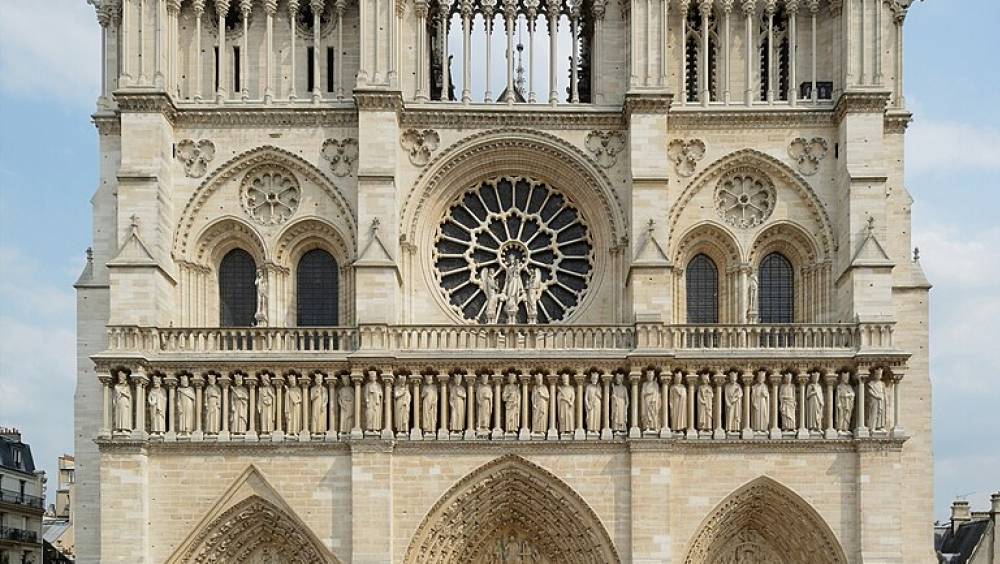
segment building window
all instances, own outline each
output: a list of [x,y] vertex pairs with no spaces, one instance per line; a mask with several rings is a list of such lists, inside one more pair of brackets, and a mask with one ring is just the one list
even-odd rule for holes
[[[770,19],[771,27],[769,36],[769,19],[766,12],[761,15],[759,31],[760,55],[759,59],[760,93],[760,100],[767,100],[769,91],[773,90],[774,100],[788,100],[790,55],[788,27],[788,16],[782,6],[778,6],[776,10]],[[772,72],[772,68],[775,85],[771,84]],[[774,40],[769,42],[769,37]]]
[[307,91],[312,92],[315,88],[315,75],[314,71],[315,57],[314,47],[306,47],[306,53]]
[[[688,12],[685,20],[686,26],[685,49],[685,92],[687,101],[701,101],[703,86],[703,69],[707,74],[709,81],[708,87],[710,99],[719,99],[716,79],[718,44],[716,16],[714,10],[709,13],[707,30],[705,27],[705,20],[700,9],[691,8]],[[708,43],[707,64],[704,60],[704,39],[706,32],[708,36]]]
[[339,278],[337,261],[327,252],[320,249],[314,249],[304,254],[298,262],[296,285],[297,297],[297,318],[299,326],[335,326],[339,323],[338,308],[338,294]]
[[707,255],[699,254],[689,262],[686,271],[686,288],[687,322],[700,324],[711,323],[718,323],[718,270],[714,262]]
[[768,255],[763,259],[759,268],[759,318],[761,323],[792,323],[794,319],[794,277],[792,265],[785,256],[776,252]]
[[256,266],[254,260],[249,253],[241,249],[234,249],[225,255],[220,264],[219,273],[220,324],[224,327],[248,327],[253,325],[254,317],[256,310],[256,291],[255,286]]

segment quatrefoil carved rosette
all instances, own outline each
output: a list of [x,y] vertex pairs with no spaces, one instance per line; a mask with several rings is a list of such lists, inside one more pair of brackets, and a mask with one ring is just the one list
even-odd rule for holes
[[545,184],[526,177],[504,177],[485,181],[463,193],[448,208],[438,227],[433,244],[432,257],[434,272],[442,295],[456,314],[470,322],[493,323],[551,323],[567,319],[583,300],[589,287],[594,267],[594,248],[591,231],[576,205],[563,194]]
[[242,182],[240,192],[242,207],[249,216],[262,225],[278,225],[288,220],[298,208],[301,197],[301,188],[294,173],[283,167],[272,164],[265,164],[250,170],[245,176]]
[[776,192],[773,182],[764,174],[756,169],[744,167],[730,171],[719,180],[715,193],[715,203],[717,211],[727,224],[740,228],[750,228],[762,224],[773,212],[776,201]]

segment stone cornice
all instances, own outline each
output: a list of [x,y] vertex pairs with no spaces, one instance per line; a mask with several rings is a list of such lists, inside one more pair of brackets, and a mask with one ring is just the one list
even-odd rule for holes
[[913,114],[905,110],[889,110],[886,114],[884,120],[884,132],[887,134],[904,134],[910,124],[913,120]]
[[302,127],[329,126],[351,128],[357,128],[357,111],[350,103],[327,107],[307,106],[291,106],[284,107],[268,106],[244,107],[197,105],[184,105],[179,109],[176,120],[179,127],[197,128],[232,127]]
[[123,89],[115,92],[114,96],[120,113],[161,113],[171,124],[175,123],[178,110],[169,95],[162,91],[142,89]]
[[623,113],[628,120],[634,113],[647,114],[662,114],[666,113],[670,110],[673,99],[673,94],[669,93],[659,93],[631,92],[625,94],[625,100],[623,106]]
[[121,127],[119,114],[113,111],[104,110],[94,113],[91,117],[94,124],[100,135],[120,135]]
[[878,90],[867,90],[865,91],[847,91],[843,93],[837,101],[834,110],[834,120],[837,124],[841,123],[847,114],[856,113],[874,113],[881,114],[885,113],[888,102],[891,96],[890,91]]
[[354,100],[358,111],[386,111],[399,112],[403,106],[402,94],[398,91],[392,91],[376,89],[356,89],[354,92]]
[[588,105],[562,106],[553,107],[545,106],[530,106],[482,105],[466,106],[436,103],[434,104],[407,104],[401,116],[401,126],[416,128],[452,128],[457,129],[482,128],[523,127],[568,130],[579,129],[583,130],[596,128],[620,130],[624,127],[621,111],[618,107],[596,107]]
[[796,109],[691,109],[675,109],[670,112],[668,125],[671,130],[726,130],[776,128],[820,127],[834,126],[833,113],[830,108],[802,108]]

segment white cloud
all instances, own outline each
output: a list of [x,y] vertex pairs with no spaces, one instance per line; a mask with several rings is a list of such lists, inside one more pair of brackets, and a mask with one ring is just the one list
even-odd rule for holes
[[991,170],[1000,169],[1000,128],[978,126],[960,122],[929,119],[925,120],[917,119],[909,129],[906,141],[907,172],[912,173],[960,171],[966,171],[970,169]]
[[87,106],[93,105],[99,92],[100,78],[100,27],[97,23],[94,8],[82,0],[0,0],[0,90],[11,95],[56,99],[64,103]]

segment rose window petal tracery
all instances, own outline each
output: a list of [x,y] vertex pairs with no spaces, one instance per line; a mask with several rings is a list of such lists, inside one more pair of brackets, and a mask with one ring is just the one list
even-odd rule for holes
[[266,225],[275,225],[285,222],[298,208],[301,192],[297,179],[291,171],[275,165],[263,165],[248,172],[244,178],[241,189],[241,203],[245,212],[259,223]]
[[562,194],[544,184],[525,177],[504,177],[485,182],[467,191],[451,205],[438,227],[433,248],[434,272],[444,296],[454,311],[467,320],[482,323],[548,323],[564,320],[581,302],[589,284],[593,268],[593,246],[589,229],[575,205]]
[[750,228],[761,224],[772,214],[777,198],[774,185],[767,176],[753,169],[737,169],[724,176],[718,183],[715,194],[716,209],[725,222],[737,228]]

